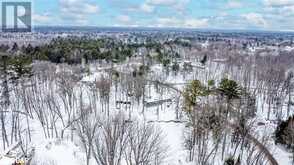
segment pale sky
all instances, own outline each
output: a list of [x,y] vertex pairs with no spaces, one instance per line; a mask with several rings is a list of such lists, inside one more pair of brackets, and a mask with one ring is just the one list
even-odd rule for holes
[[294,30],[294,0],[31,0],[33,7],[33,25],[70,25],[81,26],[85,25],[92,26],[112,26],[135,27],[169,27],[184,28],[237,29],[282,30]]

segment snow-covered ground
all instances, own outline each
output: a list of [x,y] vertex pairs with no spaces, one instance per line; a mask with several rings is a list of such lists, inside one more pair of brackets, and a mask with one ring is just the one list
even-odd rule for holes
[[[143,121],[155,124],[162,130],[165,137],[164,141],[168,147],[168,156],[165,162],[165,165],[188,165],[187,156],[188,152],[184,149],[184,128],[185,130],[187,120],[184,113],[180,113],[177,119],[177,111],[175,110],[182,108],[176,103],[181,102],[179,93],[173,89],[163,88],[162,91],[158,92],[155,84],[150,83],[146,90],[146,96],[145,101],[155,101],[165,99],[171,99],[173,102],[166,102],[161,105],[147,108],[144,109],[144,114],[142,111],[142,103],[138,104],[132,101],[132,109],[127,109],[123,104],[120,108],[116,107],[116,103],[117,99],[121,99],[121,101],[126,101],[126,99],[131,99],[124,96],[115,96],[115,89],[114,84],[111,88],[110,101],[110,111],[127,111],[126,114],[128,114],[130,119],[138,118]],[[68,134],[62,141],[58,138],[50,138],[47,141],[42,132],[40,124],[37,119],[31,120],[32,134],[32,144],[29,144],[36,150],[32,161],[33,165],[63,165],[67,164],[74,165],[85,165],[84,151],[78,144],[78,140],[71,141]],[[164,83],[168,83],[181,90],[183,90],[184,86],[192,80],[197,79],[206,82],[210,79],[214,79],[217,81],[226,74],[223,70],[223,66],[212,62],[206,68],[202,69],[197,68],[191,73],[180,73],[174,74],[171,70],[168,75],[161,65],[155,65],[151,67],[151,73],[148,77],[148,79],[159,80]],[[276,123],[266,120],[267,115],[266,111],[262,112],[260,105],[258,105],[257,114],[251,121],[255,121],[254,135],[258,138],[264,135],[272,136],[276,126]],[[268,144],[269,149],[279,164],[284,165],[290,164],[291,160],[291,154],[281,146],[275,145],[272,137]],[[103,76],[109,76],[105,69],[111,69],[108,67],[95,67],[90,68],[91,75],[85,75],[81,81],[81,84],[90,83],[100,79]],[[113,67],[117,70],[124,73],[129,73],[133,68],[128,65],[119,65]],[[0,158],[0,165],[10,165],[13,159],[5,157]],[[256,124],[260,122],[265,124],[261,126]],[[133,63],[134,67],[138,66],[138,63]],[[92,159],[91,164],[92,165],[96,164]],[[214,164],[220,164],[223,162],[214,162]],[[271,115],[273,120],[275,119],[274,115]],[[195,62],[195,66],[200,65]],[[83,89],[86,93],[87,89]]]

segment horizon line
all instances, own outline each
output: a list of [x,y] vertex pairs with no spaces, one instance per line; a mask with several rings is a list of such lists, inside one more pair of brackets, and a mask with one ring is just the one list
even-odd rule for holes
[[222,32],[261,32],[280,33],[294,33],[294,30],[284,30],[264,29],[235,29],[215,28],[195,28],[175,27],[155,27],[135,26],[107,26],[87,25],[36,25],[31,29],[38,28],[81,28],[108,28],[127,29],[141,29],[160,30],[176,30],[195,31],[205,31],[209,32],[213,31],[218,32],[224,31]]

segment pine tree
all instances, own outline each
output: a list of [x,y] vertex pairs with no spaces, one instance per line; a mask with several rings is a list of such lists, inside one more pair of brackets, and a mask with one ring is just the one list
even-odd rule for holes
[[[241,92],[241,88],[234,80],[230,80],[226,78],[223,78],[219,86],[218,91],[219,91],[221,95],[226,97],[227,111],[225,113],[225,120],[228,120],[228,115],[231,109],[230,106],[232,100],[235,99],[240,98]],[[222,152],[222,160],[224,157],[224,155],[226,143],[226,139],[227,135],[225,133],[224,138]]]
[[226,159],[224,165],[235,165],[235,161],[233,157],[230,157]]
[[294,120],[294,116],[292,116],[288,118],[289,119],[285,121],[281,121],[279,125],[277,127],[275,131],[275,139],[276,143],[284,144],[285,145],[289,148],[293,150],[294,150]]
[[23,55],[19,56],[17,56],[9,59],[9,66],[8,66],[12,73],[11,76],[12,81],[15,82],[20,79],[22,78],[29,77],[32,75],[31,71],[32,69],[31,64],[32,62],[30,57]]
[[203,86],[199,80],[193,80],[186,88],[184,92],[185,107],[187,108],[189,113],[190,113],[190,108],[196,105],[198,97],[205,96],[206,96],[210,93],[209,92],[205,86]]
[[[6,111],[10,104],[10,99],[8,81],[8,68],[7,70],[8,62],[8,55],[6,54],[2,54],[0,55],[1,59],[0,66],[1,73],[0,77],[1,76],[2,83],[1,85],[3,89],[2,92],[0,99],[0,103],[3,108],[0,110],[5,111]],[[7,135],[5,124],[5,116],[3,112],[2,111],[0,116],[1,126],[1,132],[3,143],[3,147],[4,149],[9,145]]]
[[14,43],[11,49],[12,52],[15,53],[19,50],[18,44],[16,43]]
[[200,61],[202,65],[205,65],[207,61],[207,55],[205,55],[201,61]]
[[223,78],[221,82],[218,90],[219,90],[222,95],[224,95],[230,102],[233,98],[234,99],[240,98],[241,92],[241,88],[234,80],[230,80],[226,78]]

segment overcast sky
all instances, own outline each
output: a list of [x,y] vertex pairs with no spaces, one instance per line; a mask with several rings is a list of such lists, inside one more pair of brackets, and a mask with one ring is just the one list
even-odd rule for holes
[[71,25],[110,26],[145,27],[169,27],[192,28],[237,29],[251,29],[274,30],[294,30],[294,0],[32,0],[33,6],[33,25]]

